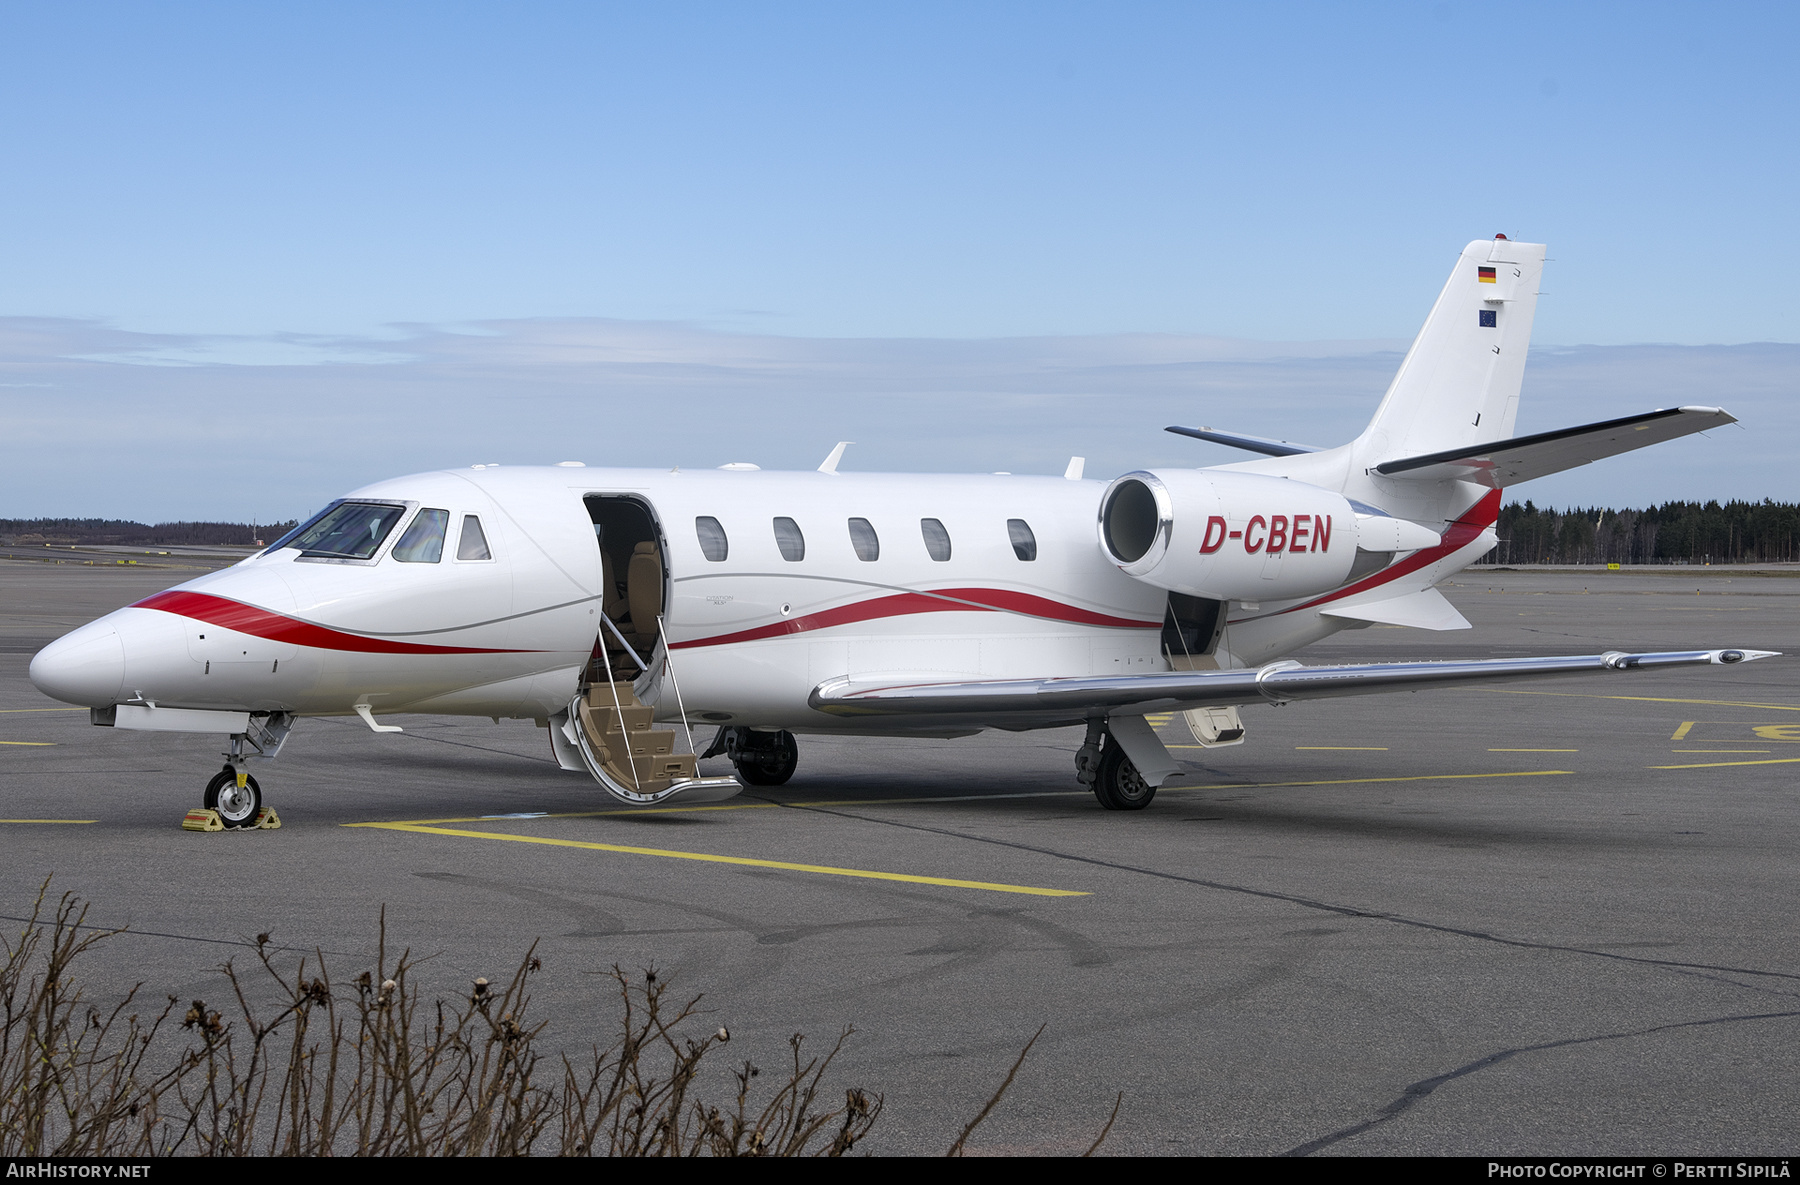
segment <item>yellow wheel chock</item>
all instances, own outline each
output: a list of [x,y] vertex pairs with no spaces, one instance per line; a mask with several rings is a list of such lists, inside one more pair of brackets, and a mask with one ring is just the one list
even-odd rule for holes
[[225,830],[224,824],[217,811],[210,808],[201,807],[189,809],[182,823],[182,830],[200,832],[217,832]]

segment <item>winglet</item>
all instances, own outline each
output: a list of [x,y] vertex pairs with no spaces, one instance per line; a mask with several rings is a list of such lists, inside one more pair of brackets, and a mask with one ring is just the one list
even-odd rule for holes
[[818,468],[818,472],[836,475],[837,467],[847,447],[854,442],[838,442],[825,460]]

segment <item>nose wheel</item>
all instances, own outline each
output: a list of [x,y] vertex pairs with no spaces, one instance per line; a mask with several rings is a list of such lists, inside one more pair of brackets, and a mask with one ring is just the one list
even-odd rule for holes
[[203,805],[218,813],[220,821],[228,828],[246,828],[255,826],[262,801],[260,789],[255,779],[228,763],[221,772],[213,777],[205,789]]

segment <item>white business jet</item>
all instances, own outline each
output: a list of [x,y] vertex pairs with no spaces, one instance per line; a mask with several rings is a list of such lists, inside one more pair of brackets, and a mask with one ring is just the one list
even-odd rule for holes
[[[843,474],[841,443],[817,472],[777,473],[740,463],[702,471],[483,466],[397,478],[351,493],[257,555],[112,613],[48,645],[30,664],[35,686],[117,728],[225,733],[230,751],[203,798],[227,826],[255,826],[263,803],[249,763],[275,757],[299,717],[357,715],[376,732],[399,731],[377,715],[404,712],[536,719],[563,769],[586,773],[627,804],[713,800],[789,779],[797,763],[796,733],[938,736],[1085,725],[1075,771],[1107,809],[1142,809],[1177,768],[1145,714],[1180,710],[1202,746],[1242,743],[1241,706],[1512,679],[1749,661],[1771,653],[1747,649],[1308,667],[1282,657],[1340,630],[1382,623],[1445,631],[1469,625],[1434,586],[1492,548],[1502,487],[1733,421],[1722,409],[1688,406],[1518,438],[1513,431],[1545,246],[1497,238],[1468,245],[1365,432],[1329,450],[1197,427],[1168,429],[1263,455],[1217,468],[1134,471],[1107,483],[1082,480],[1079,458],[1062,477]],[[738,778],[700,776],[697,759],[724,753]],[[706,752],[693,752],[692,728],[718,727]]]

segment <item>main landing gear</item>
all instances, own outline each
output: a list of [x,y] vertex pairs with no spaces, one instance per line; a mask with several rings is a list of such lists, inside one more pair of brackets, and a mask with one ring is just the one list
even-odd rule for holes
[[702,758],[725,754],[733,764],[740,780],[746,785],[775,786],[787,783],[797,768],[798,748],[796,739],[790,731],[764,732],[742,727],[728,726],[722,728]]
[[1086,738],[1076,756],[1077,778],[1093,791],[1102,807],[1109,810],[1142,810],[1151,804],[1157,789],[1146,779],[1102,721],[1090,721]]

